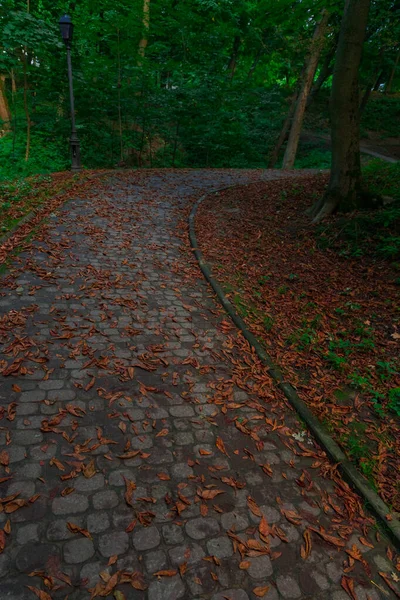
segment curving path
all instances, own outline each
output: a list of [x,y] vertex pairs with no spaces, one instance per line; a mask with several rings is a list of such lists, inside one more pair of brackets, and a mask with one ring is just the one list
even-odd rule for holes
[[257,599],[377,600],[395,597],[378,570],[395,586],[396,560],[361,505],[305,431],[250,350],[216,304],[195,263],[187,241],[186,218],[195,198],[216,187],[284,175],[273,171],[194,171],[125,172],[96,187],[87,197],[73,199],[49,219],[49,225],[23,249],[2,281],[0,315],[0,528],[0,599],[5,600],[64,598],[77,600],[93,598],[167,600],[190,599],[235,600]]

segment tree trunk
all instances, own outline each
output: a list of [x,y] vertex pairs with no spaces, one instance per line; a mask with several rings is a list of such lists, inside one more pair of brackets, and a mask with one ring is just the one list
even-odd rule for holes
[[148,44],[148,36],[150,24],[150,0],[143,0],[143,15],[142,20],[143,32],[142,37],[139,43],[139,47],[138,52],[140,58],[138,64],[140,67],[142,63],[141,61],[145,56],[146,49]]
[[391,93],[392,86],[397,67],[399,62],[400,56],[400,50],[399,48],[397,55],[395,63],[390,75],[389,81],[385,87],[385,94],[390,93]]
[[332,161],[330,180],[325,196],[310,210],[311,214],[314,218],[314,222],[318,222],[338,209],[351,210],[357,208],[361,195],[361,172],[359,142],[359,103],[358,72],[361,60],[370,4],[370,0],[346,0],[344,14],[342,20],[334,71],[331,98],[331,127]]
[[228,70],[230,75],[230,79],[232,80],[235,74],[240,45],[241,45],[241,41],[240,36],[236,35],[234,39],[232,53],[229,62],[228,66]]
[[0,75],[0,121],[3,121],[2,128],[4,132],[8,131],[10,129],[11,115],[9,106],[6,94],[5,83],[5,75]]
[[264,46],[261,46],[258,51],[250,68],[247,75],[247,80],[249,80],[252,76],[255,70],[264,51]]
[[123,141],[122,120],[121,97],[121,68],[120,45],[120,31],[117,27],[117,57],[118,79],[117,85],[118,101],[118,124],[119,130],[120,152],[120,159],[122,163],[124,156]]
[[383,73],[384,72],[379,69],[378,74],[375,78],[366,88],[359,106],[359,115],[361,119],[361,117],[363,112],[367,104],[370,97],[371,93],[375,88],[378,83],[381,79]]
[[24,87],[24,92],[23,96],[24,104],[24,108],[27,124],[26,150],[25,151],[25,161],[29,161],[30,149],[31,127],[31,122],[28,103],[28,91],[27,68],[27,62],[26,47],[23,51],[23,65]]
[[279,153],[287,137],[294,112],[296,106],[297,98],[297,91],[293,96],[290,107],[282,128],[278,139],[272,152],[269,157],[268,168],[270,169],[274,168],[276,163],[278,159]]
[[318,77],[313,85],[311,90],[307,99],[307,109],[309,106],[317,96],[322,86],[328,78],[333,72],[333,60],[336,50],[337,39],[334,45],[333,43],[332,47],[327,54]]
[[313,81],[318,62],[325,31],[328,23],[329,13],[324,9],[322,12],[321,19],[316,28],[313,37],[311,50],[307,66],[305,71],[301,89],[299,94],[286,149],[283,161],[283,169],[289,169],[293,168],[296,156],[308,95]]

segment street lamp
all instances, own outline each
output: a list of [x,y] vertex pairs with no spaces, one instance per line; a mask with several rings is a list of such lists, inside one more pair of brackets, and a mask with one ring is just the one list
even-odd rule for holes
[[73,84],[71,54],[71,45],[73,34],[73,24],[70,17],[67,14],[61,17],[59,22],[62,38],[65,43],[67,51],[68,74],[69,82],[70,101],[71,111],[71,121],[72,127],[70,141],[71,155],[72,161],[71,170],[76,172],[81,170],[80,159],[80,145],[76,130],[75,119]]

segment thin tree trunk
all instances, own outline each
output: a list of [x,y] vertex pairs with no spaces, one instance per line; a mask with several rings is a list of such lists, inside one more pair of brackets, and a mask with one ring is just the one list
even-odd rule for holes
[[119,129],[120,151],[120,159],[122,163],[124,157],[123,148],[122,122],[121,97],[121,70],[120,47],[120,31],[117,27],[117,50],[118,72],[118,80],[117,84],[118,98],[118,121]]
[[372,92],[375,88],[377,84],[380,80],[382,76],[382,72],[383,71],[379,70],[377,77],[375,77],[374,81],[366,87],[362,99],[360,103],[359,110],[360,118],[367,104],[369,99]]
[[241,42],[240,36],[236,35],[234,39],[232,53],[229,62],[228,66],[228,70],[230,75],[230,79],[232,80],[235,74],[236,69],[237,65],[237,61]]
[[180,124],[179,121],[177,122],[175,138],[174,143],[172,161],[172,167],[175,168],[175,163],[177,148]]
[[24,92],[23,96],[24,102],[24,108],[27,124],[26,144],[25,157],[25,161],[29,161],[30,151],[31,127],[31,122],[28,103],[28,92],[27,69],[27,62],[26,47],[23,51],[23,65],[24,87]]
[[141,66],[142,63],[141,60],[144,59],[146,50],[148,43],[148,36],[150,24],[150,0],[143,0],[143,15],[142,20],[143,32],[142,37],[139,43],[139,47],[138,51],[139,57],[138,65]]
[[4,122],[2,126],[5,133],[10,130],[11,115],[9,106],[6,94],[5,81],[5,75],[0,75],[0,121]]
[[12,148],[12,152],[13,160],[15,157],[15,150],[17,130],[17,118],[16,99],[17,89],[14,71],[15,70],[11,69],[12,97],[12,110],[13,114],[12,123],[13,137]]
[[307,109],[309,106],[317,96],[322,86],[328,78],[333,72],[333,59],[335,55],[337,44],[337,38],[327,54],[318,77],[312,87],[307,100]]
[[361,185],[361,173],[359,139],[359,103],[358,72],[361,60],[370,5],[371,0],[346,0],[345,8],[342,20],[333,78],[331,98],[331,126],[332,160],[330,181],[324,197],[311,209],[310,213],[314,218],[314,222],[318,222],[338,209],[350,210],[356,208],[359,204]]
[[16,94],[17,90],[16,82],[15,77],[14,71],[15,70],[11,69],[11,78],[12,90],[12,94]]
[[276,163],[278,159],[279,153],[287,137],[294,112],[296,106],[297,98],[297,93],[295,93],[292,99],[287,116],[285,120],[278,139],[272,152],[269,157],[268,168],[270,169],[274,168]]
[[[25,152],[25,161],[29,161],[30,150],[31,128],[31,122],[28,103],[28,91],[27,68],[27,47],[25,46],[23,50],[23,64],[24,86],[24,109],[26,117],[27,123],[26,151]],[[27,0],[27,13],[30,14],[30,0]]]
[[373,90],[374,91],[378,91],[379,89],[381,84],[382,84],[385,73],[384,69],[382,69],[374,85]]
[[261,46],[257,53],[251,66],[248,72],[247,76],[247,80],[248,80],[252,77],[262,55],[264,51],[264,47],[262,46]]
[[329,17],[328,10],[323,9],[320,22],[317,25],[313,37],[312,46],[301,89],[299,94],[286,149],[283,161],[283,169],[289,169],[293,168],[296,156],[308,96],[314,77],[318,62],[322,44]]
[[399,48],[397,55],[395,63],[390,75],[389,81],[385,87],[385,94],[390,93],[391,93],[392,86],[397,67],[399,62],[400,56],[400,50]]

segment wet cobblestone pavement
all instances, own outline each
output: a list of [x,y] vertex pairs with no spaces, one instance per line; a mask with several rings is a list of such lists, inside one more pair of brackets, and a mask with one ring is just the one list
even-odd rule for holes
[[0,468],[0,589],[0,600],[114,598],[160,600],[196,599],[229,600],[279,599],[374,600],[396,597],[378,572],[390,575],[395,569],[390,549],[359,501],[311,439],[246,344],[214,300],[194,260],[187,241],[186,218],[195,199],[208,190],[230,184],[280,176],[279,172],[213,171],[125,172],[96,187],[89,196],[69,201],[49,219],[49,223],[12,262],[1,289]]

